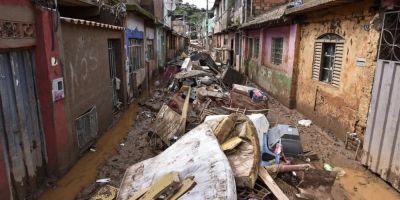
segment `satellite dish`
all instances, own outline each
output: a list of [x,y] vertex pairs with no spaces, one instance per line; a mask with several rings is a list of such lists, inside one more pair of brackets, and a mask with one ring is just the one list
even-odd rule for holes
[[176,8],[175,0],[168,0],[166,1],[166,5],[165,5],[167,10],[172,11],[174,11]]

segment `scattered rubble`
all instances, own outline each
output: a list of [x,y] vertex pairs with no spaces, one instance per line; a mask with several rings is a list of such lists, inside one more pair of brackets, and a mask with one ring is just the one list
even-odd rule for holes
[[[160,154],[134,162],[128,167],[122,180],[117,199],[213,199],[217,197],[223,199],[269,199],[273,196],[278,199],[308,198],[313,199],[330,199],[330,192],[337,177],[344,176],[345,172],[342,168],[333,168],[320,162],[328,162],[322,154],[323,161],[318,154],[305,150],[301,141],[300,128],[294,127],[289,123],[273,121],[271,128],[267,118],[270,112],[268,95],[256,87],[240,74],[230,68],[219,67],[207,53],[201,52],[170,62],[162,81],[159,85],[169,85],[164,89],[158,87],[150,99],[140,104],[144,109],[137,118],[147,121],[145,130],[147,139],[154,149],[158,149]],[[311,129],[312,125],[310,120],[296,120],[304,128]]]

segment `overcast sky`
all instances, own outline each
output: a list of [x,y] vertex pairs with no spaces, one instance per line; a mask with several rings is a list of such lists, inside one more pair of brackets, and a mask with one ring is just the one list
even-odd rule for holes
[[[183,0],[184,3],[188,2],[188,3],[196,5],[199,8],[206,8],[206,2],[207,0]],[[208,4],[209,9],[211,9],[214,3],[214,0],[208,0],[209,5]]]

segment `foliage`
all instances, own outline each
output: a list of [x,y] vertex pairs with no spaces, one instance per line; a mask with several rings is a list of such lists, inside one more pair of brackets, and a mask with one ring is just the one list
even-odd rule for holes
[[205,13],[205,9],[200,9],[195,6],[195,5],[187,3],[183,3],[182,0],[176,0],[176,10],[174,11],[174,15],[177,16],[183,16],[190,26],[195,27],[197,30],[197,27],[200,27],[203,20],[205,16],[204,13]]

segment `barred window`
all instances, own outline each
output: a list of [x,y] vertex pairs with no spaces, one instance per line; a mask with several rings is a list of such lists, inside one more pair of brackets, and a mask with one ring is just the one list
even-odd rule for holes
[[271,49],[271,63],[277,65],[278,65],[282,63],[283,45],[283,38],[281,37],[277,38],[272,38]]
[[143,64],[142,56],[143,54],[143,40],[141,39],[129,39],[128,53],[129,59],[129,71],[132,72],[136,70],[137,69],[144,67]]

